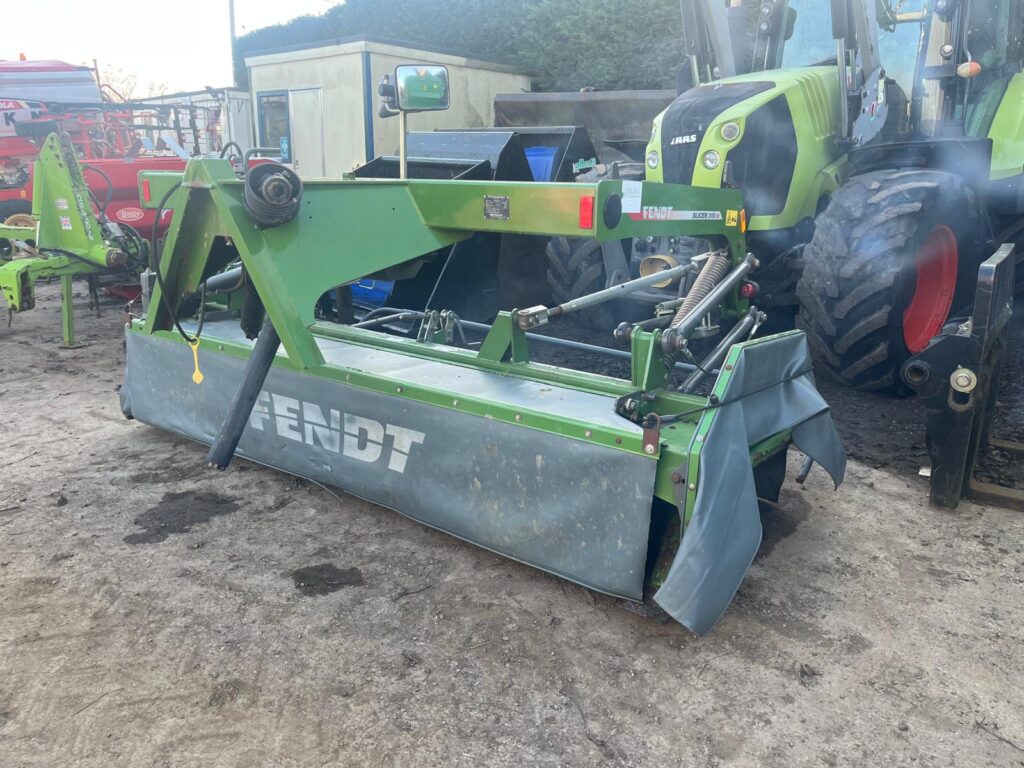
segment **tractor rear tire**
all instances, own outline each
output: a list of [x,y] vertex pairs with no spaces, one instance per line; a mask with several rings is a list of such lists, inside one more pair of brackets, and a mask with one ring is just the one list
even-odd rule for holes
[[900,365],[913,354],[923,349],[949,318],[952,311],[963,306],[973,294],[980,250],[980,215],[974,193],[961,177],[934,170],[887,170],[855,176],[834,193],[827,208],[817,218],[814,236],[804,250],[804,268],[797,290],[801,305],[800,319],[813,351],[826,371],[841,382],[858,390],[905,392],[899,376]]

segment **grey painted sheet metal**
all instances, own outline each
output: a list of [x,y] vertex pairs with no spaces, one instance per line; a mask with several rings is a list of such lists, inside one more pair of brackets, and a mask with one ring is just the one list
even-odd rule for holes
[[817,390],[810,372],[810,360],[804,334],[794,333],[773,337],[744,348],[722,400],[725,405],[717,408],[701,452],[697,496],[694,512],[665,581],[653,599],[674,618],[698,634],[706,634],[721,617],[743,579],[761,543],[762,531],[748,446],[794,426],[793,442],[829,472],[837,487],[845,475],[846,457],[825,402]]
[[[584,442],[364,390],[300,372],[274,368],[270,374],[239,446],[239,455],[350,492],[486,548],[602,592],[631,599],[641,599],[656,465],[654,460]],[[209,444],[215,437],[242,372],[245,360],[205,351],[199,353],[205,382],[193,384],[191,351],[183,344],[129,331],[123,408],[139,421]],[[331,359],[375,372],[435,376],[429,383],[537,407],[537,397],[553,409],[575,406],[578,417],[598,421],[600,408],[612,412],[611,398],[570,394],[548,384],[542,394],[524,386],[529,382],[473,371],[474,377],[462,376],[462,369],[442,365],[446,372],[459,371],[456,382],[405,356],[391,356],[338,342],[328,346]],[[215,338],[222,329],[208,326],[205,335]]]

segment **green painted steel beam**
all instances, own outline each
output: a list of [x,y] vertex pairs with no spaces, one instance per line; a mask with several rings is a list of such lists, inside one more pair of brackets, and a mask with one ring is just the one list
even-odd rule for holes
[[[733,190],[695,190],[682,186],[613,181],[592,185],[457,181],[321,180],[306,183],[298,216],[284,225],[268,229],[257,227],[244,208],[244,186],[227,160],[191,160],[180,180],[182,187],[167,204],[176,211],[159,266],[167,287],[176,296],[196,291],[203,280],[223,268],[225,263],[210,263],[216,241],[233,244],[296,368],[315,368],[324,362],[309,332],[317,299],[330,289],[421,257],[465,239],[477,231],[566,235],[591,234],[604,240],[653,234],[695,235],[721,239],[738,262],[746,253],[740,224],[741,196]],[[158,288],[149,322],[149,330],[171,328],[171,315],[160,301]],[[149,185],[151,207],[154,188],[171,189],[173,175],[141,173],[140,186]],[[591,229],[581,228],[581,200],[593,197]],[[608,206],[621,212],[613,223],[604,213]],[[732,303],[742,310],[742,300],[735,296]]]

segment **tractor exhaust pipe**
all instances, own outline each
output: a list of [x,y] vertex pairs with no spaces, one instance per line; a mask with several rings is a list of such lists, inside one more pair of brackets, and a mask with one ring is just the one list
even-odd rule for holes
[[271,367],[280,344],[280,338],[270,319],[267,318],[258,336],[252,352],[246,364],[242,378],[234,395],[226,418],[215,441],[207,455],[208,467],[224,470],[229,466],[253,408]]

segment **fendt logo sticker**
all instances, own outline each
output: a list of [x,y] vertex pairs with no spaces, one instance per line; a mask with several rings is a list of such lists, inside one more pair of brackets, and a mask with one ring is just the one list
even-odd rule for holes
[[376,463],[384,460],[388,469],[403,474],[414,445],[422,444],[426,436],[421,432],[328,408],[327,415],[319,405],[261,390],[249,420],[251,428],[261,431],[268,425],[281,437],[333,452],[367,463]]
[[642,206],[640,212],[627,214],[634,221],[699,221],[722,220],[724,215],[719,211],[684,211],[676,210],[670,206]]

